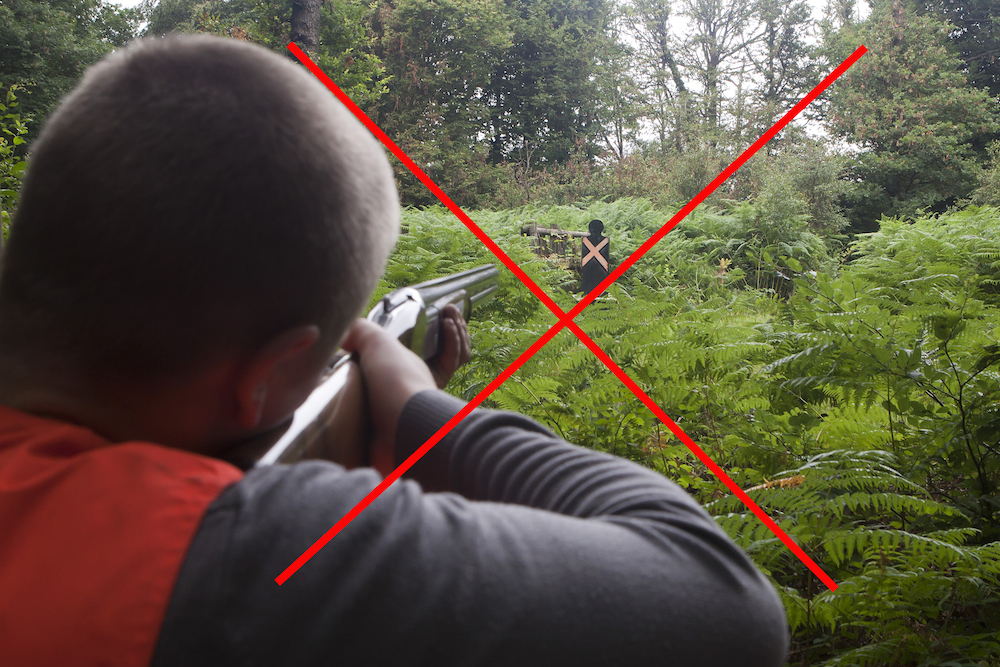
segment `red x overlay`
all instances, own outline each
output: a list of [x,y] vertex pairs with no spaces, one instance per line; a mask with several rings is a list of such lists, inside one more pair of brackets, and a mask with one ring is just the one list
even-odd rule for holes
[[449,197],[294,43],[289,43],[288,49],[347,106],[366,127],[457,217],[496,255],[500,262],[519,278],[556,316],[558,321],[428,440],[278,576],[275,581],[280,585],[284,583],[382,493],[457,425],[464,418],[566,326],[736,495],[831,591],[838,585],[691,439],[575,322],[574,318],[578,315],[679,222],[691,212],[863,55],[868,50],[862,45],[709,184],[612,272],[598,286],[566,313]]

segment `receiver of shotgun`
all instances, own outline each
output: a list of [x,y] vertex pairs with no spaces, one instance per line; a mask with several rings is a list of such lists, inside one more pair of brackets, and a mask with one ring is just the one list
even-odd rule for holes
[[[352,459],[360,449],[355,443],[368,439],[367,412],[360,369],[350,356],[343,354],[331,364],[327,373],[303,404],[296,411],[289,425],[276,441],[258,443],[254,448],[261,456],[246,451],[230,460],[244,468],[294,462],[306,459],[327,459],[353,468],[366,462]],[[396,290],[384,296],[367,315],[367,319],[381,326],[424,360],[429,361],[439,353],[441,344],[441,313],[448,304],[456,305],[468,321],[473,312],[493,297],[498,289],[498,270],[490,264]]]

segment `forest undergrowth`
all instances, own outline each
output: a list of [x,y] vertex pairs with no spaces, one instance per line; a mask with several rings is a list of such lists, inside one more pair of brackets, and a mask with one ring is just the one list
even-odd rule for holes
[[[483,403],[532,416],[570,442],[622,456],[663,473],[693,494],[773,581],[783,599],[793,637],[790,665],[1000,666],[1000,303],[1000,210],[976,207],[910,223],[883,219],[879,233],[862,235],[851,245],[813,233],[804,216],[769,216],[750,203],[698,211],[679,225],[576,319],[579,324],[840,586],[832,593],[567,330],[560,333]],[[519,232],[523,223],[583,230],[592,217],[604,220],[616,265],[670,218],[644,200],[474,212],[471,217],[566,311],[581,298],[577,279],[561,257],[537,258]],[[473,360],[456,375],[450,391],[472,398],[557,320],[509,271],[501,270],[501,295],[472,321]],[[493,261],[489,251],[444,209],[405,210],[403,234],[375,298],[392,288]]]

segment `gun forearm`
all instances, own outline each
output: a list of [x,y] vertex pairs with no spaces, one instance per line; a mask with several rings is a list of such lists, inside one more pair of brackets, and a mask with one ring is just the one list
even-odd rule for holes
[[[320,458],[334,461],[349,467],[366,464],[355,453],[364,449],[356,445],[360,440],[368,438],[364,387],[358,366],[343,355],[332,364],[327,375],[297,410],[283,432],[279,430],[272,437],[273,445],[264,442],[256,446],[257,456],[252,456],[256,466],[295,462],[303,459]],[[385,296],[369,313],[367,319],[381,326],[424,360],[429,362],[441,351],[441,312],[450,304],[456,305],[465,319],[469,319],[474,311],[490,300],[498,290],[498,270],[491,264],[396,290]]]
[[457,306],[466,320],[471,318],[472,312],[488,302],[498,291],[498,270],[491,264],[395,290],[381,299],[367,316],[369,320],[381,326],[397,337],[406,346],[426,361],[434,357],[440,350],[440,313],[447,305],[452,304]]

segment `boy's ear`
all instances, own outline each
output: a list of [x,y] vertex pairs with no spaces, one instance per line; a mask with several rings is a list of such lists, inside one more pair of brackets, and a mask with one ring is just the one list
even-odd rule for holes
[[292,412],[311,389],[317,375],[317,365],[313,349],[320,337],[320,329],[314,325],[306,325],[284,331],[248,357],[238,370],[235,377],[236,423],[239,428],[250,430],[261,426],[263,421]]

